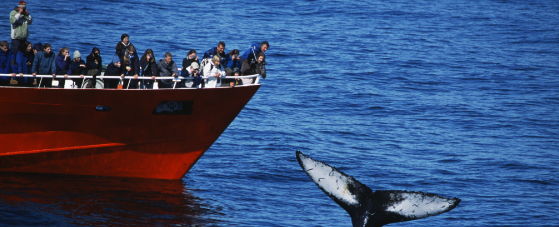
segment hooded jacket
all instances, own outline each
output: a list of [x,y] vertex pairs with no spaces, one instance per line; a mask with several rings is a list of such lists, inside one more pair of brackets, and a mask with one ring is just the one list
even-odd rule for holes
[[29,15],[23,15],[19,14],[19,10],[17,6],[10,14],[11,32],[11,39],[19,39],[23,40],[27,39],[27,38],[29,34],[28,29],[28,25],[32,24],[33,21],[31,16]]

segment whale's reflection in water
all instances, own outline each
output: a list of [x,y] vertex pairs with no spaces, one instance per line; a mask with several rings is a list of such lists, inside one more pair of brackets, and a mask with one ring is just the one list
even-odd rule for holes
[[211,219],[219,214],[194,195],[190,189],[181,181],[111,178],[100,178],[77,176],[39,175],[0,173],[0,224],[6,225],[29,226],[79,226],[83,225],[90,226],[200,226],[220,225],[217,220]]

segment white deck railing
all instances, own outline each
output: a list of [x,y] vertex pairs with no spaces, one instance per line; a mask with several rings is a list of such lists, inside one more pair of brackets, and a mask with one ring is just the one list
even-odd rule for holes
[[[83,79],[82,83],[87,79],[91,79],[94,77],[90,75],[85,75],[82,77],[78,75],[69,75],[65,78],[64,75],[55,75],[57,76],[49,75],[38,75],[34,76],[31,74],[24,74],[21,77],[20,74],[16,74],[14,78],[33,78],[38,80],[37,83],[40,83],[41,78],[62,79],[66,79],[70,83],[66,83],[66,88],[73,88],[73,81],[69,79]],[[259,84],[260,79],[262,75],[255,74],[257,75],[237,76],[227,76],[224,78],[219,78],[220,79],[243,79],[243,85],[235,85],[238,86],[245,86]],[[193,81],[194,77],[184,77],[180,76],[176,77],[160,77],[156,76],[154,80],[169,79],[173,79],[175,85],[182,80],[186,80],[188,83]],[[95,79],[116,79],[131,80],[135,78],[132,76],[123,76],[125,77],[117,76],[110,76],[98,75]],[[217,77],[204,78],[205,84],[210,84],[213,82],[217,82],[218,78]],[[152,80],[151,77],[144,77],[138,76],[137,80]],[[12,74],[0,74],[0,77],[12,77]],[[245,81],[253,81],[249,84],[245,84]],[[179,89],[196,89],[194,88],[176,88]],[[58,81],[53,80],[56,84]],[[158,87],[153,88],[158,90]]]

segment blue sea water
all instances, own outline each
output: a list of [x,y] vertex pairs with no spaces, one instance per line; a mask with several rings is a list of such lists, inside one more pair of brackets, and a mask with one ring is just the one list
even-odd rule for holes
[[[385,189],[423,191],[463,199],[457,208],[445,214],[389,226],[559,226],[559,2],[551,0],[389,1],[288,1],[232,2],[210,1],[99,1],[69,0],[51,1],[27,1],[29,11],[34,20],[29,41],[50,43],[55,51],[64,46],[87,55],[93,47],[99,47],[104,61],[109,62],[122,33],[127,33],[140,54],[150,47],[160,59],[167,52],[172,52],[179,64],[190,48],[201,54],[222,40],[226,42],[226,52],[233,49],[246,50],[253,42],[267,40],[271,46],[266,53],[268,75],[259,91],[224,133],[181,181],[167,181],[43,175],[0,174],[0,226],[351,226],[349,215],[319,189],[301,169],[295,158],[295,149],[333,165],[375,190]],[[5,23],[0,29],[4,41],[8,40],[10,29],[7,18],[11,7],[4,6]]]

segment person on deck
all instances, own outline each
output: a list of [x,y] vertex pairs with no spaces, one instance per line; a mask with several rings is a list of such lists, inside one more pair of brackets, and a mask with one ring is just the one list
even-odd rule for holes
[[[198,63],[199,66],[200,62],[198,59],[197,52],[193,49],[191,49],[188,53],[186,58],[183,59],[182,65],[183,69],[188,67],[192,65],[192,62],[194,62]],[[181,74],[181,76],[184,76],[182,73]]]
[[74,78],[72,79],[74,82],[77,88],[82,88],[82,84],[84,76],[85,75],[87,71],[87,67],[85,61],[82,61],[80,51],[76,50],[73,55],[74,59],[72,61],[70,65],[70,68],[68,72],[69,75],[78,75],[81,77],[79,78]]
[[16,76],[16,80],[18,81],[18,85],[28,87],[33,85],[33,78],[27,77],[23,77],[24,74],[32,74],[32,67],[34,56],[34,54],[31,43],[26,41],[21,45],[19,50],[16,56],[16,65],[15,69],[13,73],[19,74],[19,77]]
[[6,86],[10,84],[10,82],[11,78],[15,77],[15,73],[13,73],[16,67],[15,62],[15,57],[13,53],[9,48],[9,44],[7,41],[4,41],[0,42],[0,74],[12,74],[11,77],[7,76],[0,76],[0,86]]
[[[160,60],[157,65],[158,66],[159,74],[160,77],[169,77],[171,76],[178,77],[178,69],[176,64],[172,59],[172,55],[170,52],[166,52],[168,53],[165,53],[165,58],[164,60]],[[176,80],[170,79],[160,79],[162,80],[158,80],[159,89],[160,88],[173,88],[173,86],[175,86],[175,82],[177,84],[176,88],[180,86],[180,83],[176,82]]]
[[[121,37],[121,41],[117,43],[117,44],[116,48],[115,46],[116,52],[115,54],[119,56],[119,58],[123,59],[124,55],[126,54],[127,48],[131,45],[133,46],[131,42],[129,40],[129,35],[127,34],[122,34]],[[136,51],[135,50],[134,55],[137,55]]]
[[264,78],[265,72],[265,54],[261,52],[262,53],[257,54],[257,58],[256,62],[252,63],[251,63],[247,60],[243,61],[241,69],[241,75],[252,75],[259,74],[263,76]]
[[[56,72],[56,62],[55,64],[56,55],[52,52],[50,43],[45,43],[43,46],[43,51],[39,51],[35,57],[33,63],[32,71],[34,76],[39,75],[51,75],[55,78]],[[52,78],[37,78],[37,86],[40,87],[44,86],[45,87],[52,87]]]
[[[259,56],[260,53],[262,53],[266,52],[269,47],[269,43],[266,41],[261,42],[263,43],[254,43],[244,54],[240,56],[241,67],[242,68],[246,61],[247,66],[249,66],[255,63],[259,64],[260,65],[262,66],[259,74],[263,77],[261,78],[266,78],[265,61],[260,63],[257,63],[257,59],[256,56]],[[244,74],[243,70],[241,69],[241,74],[245,75]]]
[[87,70],[86,74],[94,76],[99,75],[102,71],[103,66],[102,63],[102,59],[100,54],[100,50],[96,47],[94,47],[91,52],[86,58],[86,66]]
[[[117,54],[113,58],[112,62],[107,66],[107,69],[105,73],[105,76],[120,76],[122,71],[121,65],[121,61]],[[109,89],[116,89],[118,86],[120,79],[104,79],[104,88]]]
[[60,88],[64,88],[65,86],[65,82],[68,75],[68,71],[72,60],[69,54],[69,49],[66,47],[64,47],[60,49],[58,54],[56,58],[56,75],[64,75],[64,77],[62,78],[56,79],[59,83],[58,87]]
[[241,67],[241,63],[239,55],[239,50],[235,49],[233,50],[227,54],[225,59],[223,62],[224,68],[225,66],[226,75],[229,76],[233,75],[235,71],[239,71]]
[[143,77],[151,77],[152,80],[150,80],[144,79],[140,81],[140,88],[151,89],[153,89],[154,82],[155,78],[155,76],[159,74],[158,70],[157,63],[155,60],[153,51],[151,49],[147,49],[143,55],[140,60],[140,65],[142,70],[141,75]]
[[249,63],[254,60],[255,62],[256,58],[254,57],[260,53],[262,53],[266,52],[269,47],[269,43],[266,41],[264,41],[260,43],[256,43],[252,44],[252,46],[240,56],[240,59],[239,59],[241,63],[246,60],[249,60]]
[[121,61],[122,66],[121,67],[121,77],[127,76],[131,76],[135,78],[133,79],[124,79],[123,82],[123,87],[126,88],[134,89],[138,87],[138,83],[139,81],[137,79],[140,73],[140,67],[139,58],[136,53],[136,51],[133,45],[129,45],[127,49],[127,51]]
[[26,1],[20,1],[18,6],[15,7],[13,11],[11,11],[10,16],[11,29],[12,49],[14,56],[19,50],[21,45],[26,42],[29,35],[28,26],[32,24],[33,20],[26,8]]
[[[220,57],[220,59],[224,60],[226,56],[224,52],[225,48],[225,43],[222,41],[220,41],[217,46],[205,52],[203,58],[204,59],[208,58],[211,59],[216,55]],[[223,63],[222,61],[221,63]]]
[[[208,79],[212,77],[221,78],[225,78],[226,75],[225,70],[222,64],[221,63],[221,59],[218,55],[214,55],[210,64],[206,64],[203,69],[203,71],[204,79]],[[206,83],[206,87],[211,88],[219,87],[221,85],[221,81],[219,79],[217,80],[210,80]]]

